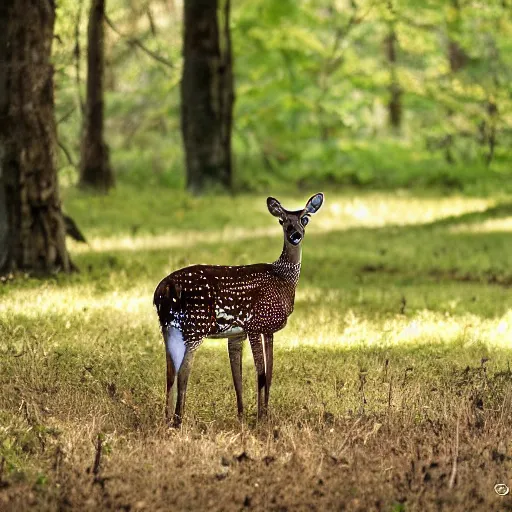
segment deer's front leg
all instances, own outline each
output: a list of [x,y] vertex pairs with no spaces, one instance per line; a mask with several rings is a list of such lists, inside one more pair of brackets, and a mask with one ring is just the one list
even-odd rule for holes
[[266,376],[265,397],[265,408],[268,409],[269,395],[271,385],[272,381],[273,363],[273,333],[269,334],[264,334],[265,352],[265,372]]
[[238,416],[241,421],[243,414],[242,382],[242,354],[243,342],[245,338],[244,334],[228,339],[228,350],[234,386],[236,395]]
[[249,340],[253,355],[257,376],[257,403],[258,419],[260,419],[266,415],[266,409],[263,397],[263,389],[266,388],[265,359],[261,334],[249,334]]

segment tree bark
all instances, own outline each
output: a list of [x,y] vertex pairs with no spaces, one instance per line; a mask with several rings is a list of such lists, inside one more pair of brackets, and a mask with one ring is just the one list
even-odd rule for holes
[[56,168],[56,124],[54,114],[53,81],[53,68],[50,62],[55,16],[55,5],[53,0],[1,0],[0,5],[0,110],[0,272],[4,273],[16,270],[33,271],[39,273],[71,270],[72,266],[65,244],[65,228],[60,202]]
[[181,84],[181,125],[186,157],[187,188],[193,192],[200,192],[212,186],[232,188],[232,162],[231,149],[232,115],[234,100],[232,53],[229,24],[230,0],[220,0],[220,6],[218,0],[187,0],[184,4],[184,66]]
[[80,174],[80,179],[79,183],[82,188],[91,188],[101,191],[108,191],[115,183],[114,176],[109,159],[109,149],[104,140],[104,34],[105,0],[92,0],[89,16],[88,33],[87,66],[87,85],[84,127],[81,149]]

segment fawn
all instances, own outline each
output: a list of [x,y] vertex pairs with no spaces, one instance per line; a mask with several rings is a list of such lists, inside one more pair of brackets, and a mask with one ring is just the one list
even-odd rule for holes
[[283,328],[293,310],[295,293],[301,266],[301,243],[311,214],[317,213],[325,199],[321,192],[309,198],[304,209],[296,211],[285,210],[277,199],[267,198],[267,206],[271,214],[279,219],[284,235],[284,245],[280,257],[274,262],[240,266],[193,265],[173,272],[160,282],[154,293],[154,301],[159,319],[166,349],[167,375],[166,400],[166,419],[170,421],[170,396],[176,376],[178,389],[173,425],[179,426],[183,417],[187,385],[194,354],[204,338],[227,338],[230,363],[235,390],[239,418],[243,416],[242,385],[242,343],[248,336],[257,373],[257,393],[258,419],[266,414],[272,377],[273,359],[273,334]]

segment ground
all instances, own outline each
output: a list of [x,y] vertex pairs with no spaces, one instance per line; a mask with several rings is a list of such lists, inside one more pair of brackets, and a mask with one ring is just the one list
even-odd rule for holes
[[[207,340],[198,351],[189,386],[186,415],[182,429],[169,429],[164,422],[165,355],[151,296],[158,281],[173,270],[192,263],[241,264],[274,260],[280,253],[282,241],[279,223],[266,212],[265,196],[193,198],[163,190],[146,192],[121,186],[109,196],[93,197],[72,190],[64,191],[64,205],[89,239],[89,245],[71,245],[72,258],[82,272],[69,277],[58,275],[44,281],[17,274],[0,284],[0,510],[236,510],[485,511],[512,510],[512,495],[498,496],[493,487],[501,482],[512,488],[512,270],[512,208],[508,197],[413,196],[407,193],[326,193],[326,205],[307,226],[296,306],[286,328],[275,336],[275,362],[269,420],[255,422],[255,377],[249,349],[244,352],[244,423],[238,423],[225,340]],[[301,197],[278,197],[290,210],[300,206],[316,189]]]

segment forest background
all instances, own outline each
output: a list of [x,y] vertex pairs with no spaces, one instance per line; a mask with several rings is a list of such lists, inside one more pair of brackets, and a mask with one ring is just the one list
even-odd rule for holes
[[[231,3],[231,30],[236,92],[233,133],[234,191],[259,191],[273,187],[303,187],[331,185],[379,188],[434,187],[477,192],[510,188],[510,155],[512,143],[512,102],[510,92],[512,57],[510,6],[506,2],[412,1],[393,2],[273,1],[252,0]],[[185,173],[180,127],[179,87],[182,67],[182,9],[172,1],[131,2],[109,1],[108,16],[113,25],[105,27],[105,101],[106,135],[113,166],[121,183],[149,186],[184,187]],[[59,1],[54,49],[57,117],[60,143],[67,149],[59,154],[62,183],[75,183],[74,164],[79,161],[81,111],[78,96],[83,95],[86,11],[82,2]],[[139,42],[163,59],[155,59],[139,47]]]
[[[512,510],[512,293],[512,198],[512,7],[509,0],[408,0],[381,2],[366,0],[143,0],[59,0],[54,32],[40,20],[52,20],[54,2],[7,0],[0,4],[0,57],[12,56],[10,42],[18,44],[22,74],[13,66],[0,66],[0,240],[16,241],[0,247],[0,510],[272,510],[447,511]],[[242,265],[277,259],[282,246],[282,229],[266,209],[266,195],[275,195],[287,209],[299,208],[315,192],[325,192],[325,204],[308,226],[294,312],[285,329],[276,334],[274,372],[268,420],[256,420],[254,367],[249,349],[243,354],[245,421],[238,422],[225,340],[207,340],[198,350],[188,389],[186,416],[180,429],[169,428],[164,419],[165,353],[151,295],[160,279],[174,270],[195,263]],[[189,89],[183,47],[185,6],[208,6],[223,34],[218,54],[233,50],[234,103],[232,149],[219,182],[191,172],[182,135],[183,107],[199,104],[200,79]],[[88,33],[103,29],[104,55],[102,130],[90,130],[87,83]],[[99,191],[83,181],[83,162],[89,134],[99,150]],[[52,41],[52,70],[29,47],[41,33]],[[23,37],[8,39],[14,20]],[[4,80],[12,70],[19,72],[16,82]],[[92,14],[100,12],[100,23],[91,28]],[[15,83],[7,103],[4,85]],[[56,136],[52,127],[54,89]],[[205,143],[188,139],[199,151]],[[17,180],[5,180],[9,168]]]

